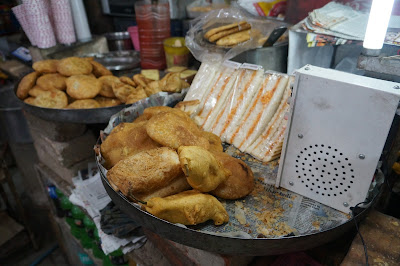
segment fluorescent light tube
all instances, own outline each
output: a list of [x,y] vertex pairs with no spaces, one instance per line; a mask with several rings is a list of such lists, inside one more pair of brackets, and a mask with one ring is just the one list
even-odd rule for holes
[[373,0],[368,21],[366,32],[364,39],[363,47],[369,49],[381,49],[383,45],[388,25],[391,15],[394,0]]

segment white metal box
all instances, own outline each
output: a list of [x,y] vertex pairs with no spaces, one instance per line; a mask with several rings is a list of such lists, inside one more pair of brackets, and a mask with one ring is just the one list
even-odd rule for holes
[[399,102],[400,94],[399,84],[395,83],[307,65],[295,73],[296,78],[292,94],[291,106],[286,135],[283,147],[276,185],[298,193],[339,210],[348,213],[349,208],[365,200],[371,182]]

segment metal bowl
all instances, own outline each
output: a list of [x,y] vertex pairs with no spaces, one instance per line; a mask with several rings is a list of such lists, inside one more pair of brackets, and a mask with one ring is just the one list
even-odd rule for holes
[[139,52],[132,50],[128,51],[119,51],[106,53],[102,54],[98,53],[92,54],[87,54],[84,56],[94,57],[94,60],[102,64],[108,69],[112,71],[116,71],[132,69],[138,68],[140,65],[140,59]]

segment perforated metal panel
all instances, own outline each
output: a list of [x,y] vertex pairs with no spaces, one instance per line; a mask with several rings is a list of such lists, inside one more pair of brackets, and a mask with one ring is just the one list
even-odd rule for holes
[[399,84],[394,83],[307,65],[297,72],[292,95],[291,107],[285,141],[283,147],[278,175],[277,184],[290,190],[347,213],[350,207],[365,200],[371,182],[397,107],[400,96],[400,91],[393,88]]

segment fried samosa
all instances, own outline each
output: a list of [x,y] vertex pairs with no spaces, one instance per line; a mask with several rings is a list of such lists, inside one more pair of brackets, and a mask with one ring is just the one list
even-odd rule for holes
[[145,210],[157,217],[168,221],[172,223],[178,223],[186,225],[193,225],[205,222],[211,219],[213,220],[215,225],[220,225],[230,220],[227,212],[219,201],[214,197],[210,195],[201,193],[194,190],[186,191],[164,198],[157,197],[150,199],[145,207]]

